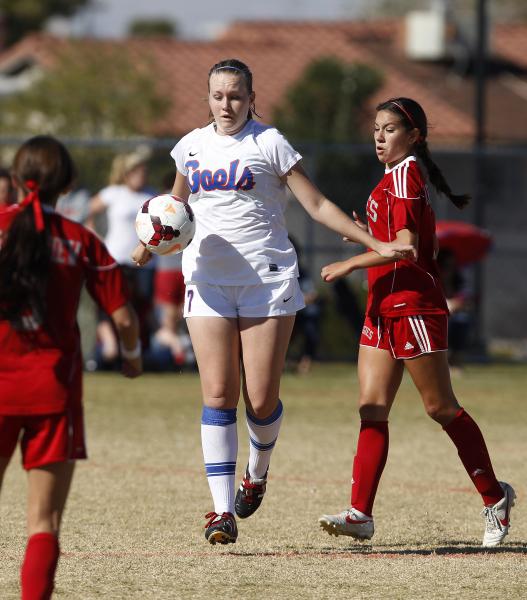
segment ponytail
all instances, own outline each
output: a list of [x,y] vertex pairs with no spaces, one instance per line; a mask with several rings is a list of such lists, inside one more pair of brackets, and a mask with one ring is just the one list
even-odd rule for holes
[[419,136],[414,146],[414,151],[417,156],[422,162],[427,171],[428,177],[431,183],[437,191],[445,195],[457,208],[462,209],[469,203],[470,197],[468,194],[455,195],[452,191],[439,167],[433,160],[427,144],[428,125],[426,115],[419,103],[412,99],[403,97],[389,99],[376,107],[376,111],[385,110],[389,110],[398,116],[408,131],[415,129],[419,130]]
[[49,216],[43,213],[43,229],[39,231],[36,226],[34,211],[32,205],[28,205],[15,217],[7,233],[7,238],[4,242],[0,251],[0,319],[7,320],[17,329],[28,330],[24,325],[24,317],[28,316],[29,310],[35,322],[42,324],[45,323],[47,286],[49,272],[51,249],[49,241]]
[[441,170],[433,160],[427,144],[426,139],[418,142],[414,146],[416,155],[420,158],[427,171],[430,182],[436,190],[448,197],[453,204],[459,209],[461,209],[468,205],[470,199],[470,195],[466,194],[457,195],[453,193]]
[[48,136],[37,136],[25,142],[16,153],[13,163],[12,173],[18,187],[28,193],[20,203],[18,211],[5,235],[0,251],[0,319],[9,321],[13,326],[31,337],[38,325],[46,326],[48,280],[50,271],[51,253],[50,215],[43,210],[41,204],[54,206],[59,195],[67,190],[72,184],[76,175],[74,163],[65,147],[57,140]]

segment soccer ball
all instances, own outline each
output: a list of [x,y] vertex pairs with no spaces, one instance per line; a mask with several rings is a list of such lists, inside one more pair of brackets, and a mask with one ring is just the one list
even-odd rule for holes
[[171,254],[183,251],[191,243],[195,230],[195,220],[193,212],[188,203],[179,197],[167,194],[163,194],[152,198],[144,202],[137,214],[135,225],[138,238],[150,252],[161,255]]

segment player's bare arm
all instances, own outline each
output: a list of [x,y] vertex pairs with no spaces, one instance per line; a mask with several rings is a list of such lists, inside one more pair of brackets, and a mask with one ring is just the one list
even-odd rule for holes
[[189,197],[190,193],[187,180],[185,176],[181,173],[178,170],[176,176],[172,190],[172,194],[187,201]]
[[415,254],[415,247],[397,242],[389,243],[380,242],[374,238],[332,202],[324,196],[316,186],[310,180],[302,166],[297,163],[286,175],[284,179],[289,188],[311,217],[318,222],[335,231],[351,241],[360,243],[375,251],[378,255],[396,259],[405,258],[412,258]]
[[[370,252],[366,252],[343,261],[338,261],[325,266],[321,269],[321,277],[326,282],[331,282],[345,276],[358,269],[384,265],[394,262],[399,259],[393,258],[383,257],[375,253]],[[418,241],[417,235],[406,229],[397,232],[396,240],[402,244],[407,244],[415,248]],[[354,218],[358,218],[354,212]]]

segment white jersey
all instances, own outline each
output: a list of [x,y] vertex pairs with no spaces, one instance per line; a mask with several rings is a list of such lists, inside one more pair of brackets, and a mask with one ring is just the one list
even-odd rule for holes
[[186,176],[191,193],[189,201],[196,216],[196,232],[192,242],[183,252],[183,271],[186,283],[204,283],[222,285],[253,285],[298,277],[296,252],[288,238],[284,215],[287,194],[286,185],[280,180],[302,157],[275,128],[250,120],[241,131],[231,136],[217,134],[213,124],[194,130],[181,139],[171,153],[179,172]]

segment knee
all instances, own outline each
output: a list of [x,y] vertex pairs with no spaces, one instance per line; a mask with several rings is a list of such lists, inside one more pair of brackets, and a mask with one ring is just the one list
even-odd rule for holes
[[203,403],[206,407],[217,410],[223,410],[227,409],[236,408],[236,404],[229,400],[226,395],[209,395],[203,398]]
[[229,390],[228,386],[217,384],[219,385],[211,386],[203,395],[203,404],[211,408],[218,409],[222,409],[235,408],[239,398]]
[[272,415],[277,409],[279,400],[275,398],[273,400],[263,397],[261,398],[251,399],[251,401],[247,403],[247,409],[252,415],[258,419],[266,419]]
[[438,423],[443,426],[449,423],[456,415],[460,407],[456,400],[446,402],[441,399],[428,399],[425,403],[426,412],[428,416]]

